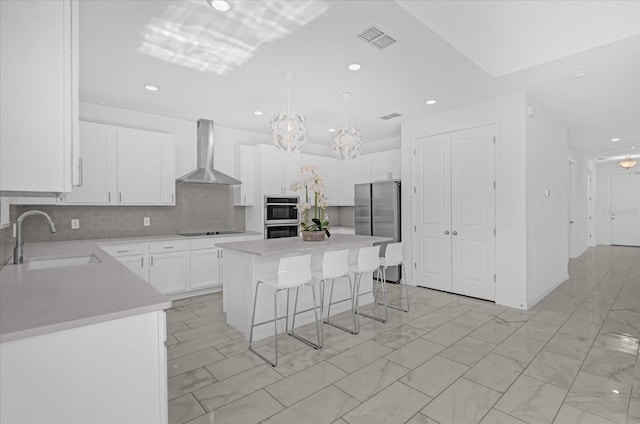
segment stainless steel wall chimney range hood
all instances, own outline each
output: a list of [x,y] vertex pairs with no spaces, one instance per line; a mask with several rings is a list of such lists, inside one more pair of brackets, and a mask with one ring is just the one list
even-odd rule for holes
[[205,119],[199,119],[197,122],[197,169],[178,178],[176,182],[191,183],[213,184],[230,185],[238,185],[242,182],[234,178],[214,169],[213,166],[214,162],[213,141],[213,121]]

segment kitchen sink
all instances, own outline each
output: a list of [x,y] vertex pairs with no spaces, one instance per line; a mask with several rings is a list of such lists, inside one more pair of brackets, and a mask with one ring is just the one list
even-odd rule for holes
[[181,236],[192,237],[200,236],[215,235],[228,235],[237,234],[241,234],[245,233],[241,231],[225,230],[214,230],[216,231],[197,232],[191,233],[187,233],[177,234]]
[[55,268],[76,266],[90,264],[99,263],[101,262],[99,258],[93,254],[89,255],[72,257],[54,258],[33,258],[28,261],[27,268],[29,270],[37,270]]

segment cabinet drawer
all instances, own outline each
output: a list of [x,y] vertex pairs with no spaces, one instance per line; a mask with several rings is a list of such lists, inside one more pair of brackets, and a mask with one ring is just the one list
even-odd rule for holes
[[147,243],[138,243],[136,244],[107,245],[100,245],[100,247],[113,257],[146,254],[147,250]]
[[187,249],[188,245],[186,241],[173,240],[175,241],[165,241],[153,242],[149,243],[149,252],[153,254],[154,253],[162,253],[174,251],[183,251]]

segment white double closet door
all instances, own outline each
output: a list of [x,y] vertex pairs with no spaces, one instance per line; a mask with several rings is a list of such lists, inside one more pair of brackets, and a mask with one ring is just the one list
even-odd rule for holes
[[614,174],[610,176],[610,201],[611,245],[640,246],[640,173],[633,173],[629,172],[624,174]]
[[484,126],[445,134],[421,137],[414,140],[414,179],[415,183],[413,216],[414,226],[413,250],[415,255],[414,280],[417,285],[489,300],[495,300],[495,135],[493,126]]

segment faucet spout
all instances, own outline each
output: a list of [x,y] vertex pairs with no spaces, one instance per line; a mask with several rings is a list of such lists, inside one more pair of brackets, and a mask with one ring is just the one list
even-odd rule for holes
[[51,233],[55,233],[56,231],[55,225],[49,215],[44,212],[37,210],[32,210],[24,213],[20,215],[16,222],[16,244],[14,248],[14,257],[13,264],[22,264],[24,259],[23,258],[23,247],[24,243],[22,237],[22,224],[25,218],[35,215],[40,215],[44,216],[47,220],[48,227]]

